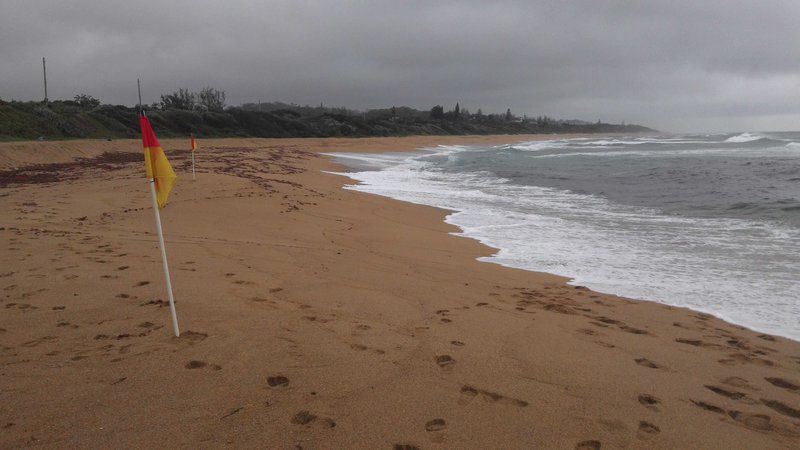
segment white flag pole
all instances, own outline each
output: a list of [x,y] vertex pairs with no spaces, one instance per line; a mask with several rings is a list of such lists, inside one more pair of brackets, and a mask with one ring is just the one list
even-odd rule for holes
[[[178,325],[170,277],[161,223],[156,191],[155,186],[154,179],[150,178],[148,182],[150,187],[151,194],[159,243],[161,254],[168,295],[169,304],[174,331],[176,337],[180,336],[179,326]],[[141,97],[141,92],[140,81],[137,77],[137,86],[139,101],[139,110],[141,115],[144,115]]]
[[157,201],[154,179],[150,179],[149,182],[155,217],[161,255],[168,294],[169,305],[174,331],[176,337],[180,336],[179,328],[176,313],[167,258],[165,247],[159,209]]
[[192,172],[193,180],[196,180],[195,169],[195,151],[193,148],[191,152],[192,166]]

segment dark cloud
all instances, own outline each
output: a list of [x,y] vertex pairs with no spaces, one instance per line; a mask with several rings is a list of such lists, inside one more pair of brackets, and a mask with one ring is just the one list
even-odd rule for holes
[[424,109],[438,103],[452,106],[457,101],[471,110],[503,111],[508,107],[521,114],[643,123],[666,130],[796,129],[800,115],[800,1],[677,1],[438,1],[132,1],[3,1],[0,19],[0,98],[33,99],[41,97],[40,65],[42,55],[48,59],[50,97],[63,99],[85,92],[112,103],[135,104],[135,78],[142,78],[147,103],[179,87],[198,89],[206,84],[225,90],[232,105],[248,101],[275,100],[365,108],[404,104]]

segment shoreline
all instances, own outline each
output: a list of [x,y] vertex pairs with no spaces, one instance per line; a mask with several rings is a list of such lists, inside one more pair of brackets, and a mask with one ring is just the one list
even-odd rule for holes
[[[187,154],[167,153],[181,177],[163,217],[183,338],[170,339],[152,233],[152,221],[139,163],[123,163],[99,170],[79,166],[58,182],[2,187],[4,266],[15,268],[1,279],[4,313],[0,319],[2,390],[10,400],[0,407],[1,445],[174,445],[218,444],[367,448],[413,445],[419,448],[471,447],[640,447],[731,446],[788,447],[800,442],[797,387],[800,370],[800,343],[750,331],[696,311],[598,293],[565,285],[566,278],[476,261],[492,248],[451,233],[456,227],[444,222],[444,210],[341,189],[350,179],[320,172],[336,165],[318,153],[344,149],[374,153],[376,148],[406,151],[443,138],[427,137],[350,140],[224,140],[200,143],[198,182],[186,178]],[[139,141],[78,144],[83,155],[100,155],[106,150],[139,152]],[[5,167],[23,160],[21,147],[7,153],[0,143],[0,163]],[[168,152],[183,141],[161,140]],[[527,137],[505,135],[506,143]]]
[[[381,170],[377,168],[367,169],[361,169],[343,162],[336,162],[337,158],[349,159],[347,154],[323,153],[323,155],[329,157],[336,166],[338,171],[327,171],[326,173],[343,176],[353,183],[344,184],[343,188],[370,195],[375,195],[392,200],[420,206],[437,208],[443,211],[442,221],[459,229],[452,235],[474,240],[492,251],[488,254],[484,254],[476,256],[477,261],[494,264],[511,269],[525,270],[534,273],[550,275],[564,279],[564,283],[570,286],[580,286],[573,276],[519,267],[494,260],[497,253],[505,249],[486,241],[489,239],[476,235],[469,235],[454,221],[450,219],[452,215],[465,212],[464,210],[441,207],[416,202],[390,196],[348,187],[363,184],[360,180],[348,177],[349,172]],[[587,286],[591,291],[638,301],[649,302],[671,307],[680,308],[696,313],[708,314],[733,325],[744,328],[757,334],[764,334],[781,337],[799,344],[800,340],[778,332],[760,329],[724,316],[717,312],[694,306],[684,306],[672,303],[667,300],[660,300],[631,296],[620,293],[597,290],[591,286]],[[397,151],[422,154],[427,149],[419,148],[418,149],[390,150],[390,152]],[[576,135],[574,136],[557,136],[556,139],[566,139],[574,137],[584,137],[584,135]],[[600,135],[599,139],[613,136]],[[376,151],[375,154],[386,153]]]

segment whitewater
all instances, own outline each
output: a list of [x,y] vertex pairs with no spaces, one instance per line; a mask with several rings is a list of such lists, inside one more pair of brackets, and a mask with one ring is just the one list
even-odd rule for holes
[[571,284],[586,286],[601,292],[692,308],[757,330],[800,340],[800,173],[800,133],[747,133],[700,135],[563,139],[487,147],[442,146],[409,153],[356,154],[332,154],[352,170],[343,174],[359,182],[346,188],[451,210],[445,221],[460,227],[462,234],[498,249],[494,255],[480,260],[517,268],[552,273],[571,278]]

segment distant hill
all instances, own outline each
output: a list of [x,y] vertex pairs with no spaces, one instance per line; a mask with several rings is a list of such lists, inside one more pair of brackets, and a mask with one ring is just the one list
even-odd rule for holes
[[[314,107],[272,102],[231,107],[214,111],[198,109],[188,110],[155,106],[146,110],[159,136],[170,137],[185,136],[192,132],[199,137],[354,137],[378,136],[496,134],[651,132],[656,131],[643,126],[556,120],[545,117],[530,118],[513,116],[509,110],[504,114],[469,113],[458,109],[446,112],[438,105],[426,112],[407,107],[355,111],[342,108]],[[75,101],[27,102],[0,102],[0,140],[92,138],[137,138],[139,134],[136,108],[120,105],[103,105],[96,101],[83,102]]]

